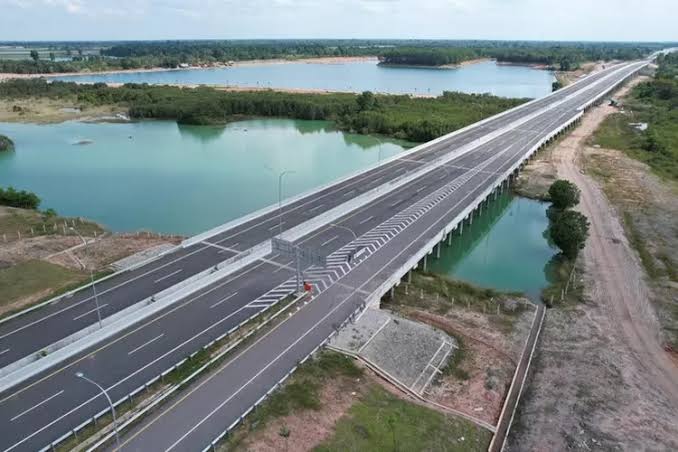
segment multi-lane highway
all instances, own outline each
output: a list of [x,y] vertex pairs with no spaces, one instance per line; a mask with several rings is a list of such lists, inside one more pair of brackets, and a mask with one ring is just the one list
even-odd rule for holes
[[[448,154],[451,160],[351,211],[327,224],[296,240],[328,256],[328,267],[306,273],[320,291],[313,301],[166,408],[162,409],[125,438],[124,450],[200,450],[209,443],[316,346],[427,243],[472,204],[541,139],[576,116],[581,105],[615,85],[637,69],[639,64],[616,66],[593,75],[568,88],[390,162],[290,203],[284,207],[281,219],[274,209],[144,266],[101,283],[109,314],[229,257],[234,256],[272,237],[280,219],[287,230],[404,174],[420,170]],[[102,343],[0,394],[0,450],[34,450],[46,446],[107,406],[103,398],[73,375],[82,371],[106,387],[114,401],[120,399],[257,312],[291,292],[294,273],[287,258],[271,254],[198,291],[159,313],[125,330]],[[92,308],[85,290],[70,299],[3,324],[1,346],[18,349],[13,360],[42,347],[34,331],[50,336],[41,342],[46,345],[80,328],[69,323]],[[345,258],[359,244],[367,251],[349,265]],[[454,153],[473,141],[480,144],[464,153]],[[20,337],[32,343],[23,349]]]
[[[108,316],[172,286],[268,239],[275,234],[280,222],[285,230],[296,226],[313,216],[328,210],[416,169],[454,149],[504,127],[514,121],[568,95],[572,87],[494,118],[478,126],[400,158],[328,187],[285,206],[281,214],[275,209],[270,209],[265,213],[187,247],[178,249],[141,267],[115,275],[95,285],[102,316]],[[96,322],[97,317],[91,288],[85,288],[66,298],[0,324],[0,368],[32,354]],[[577,84],[580,89],[595,82],[608,72],[604,71],[593,75]]]

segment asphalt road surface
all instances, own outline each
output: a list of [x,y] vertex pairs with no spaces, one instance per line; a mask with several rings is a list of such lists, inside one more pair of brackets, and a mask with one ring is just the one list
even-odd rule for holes
[[[480,126],[430,146],[405,158],[393,161],[301,199],[283,208],[282,219],[277,209],[194,245],[174,251],[134,270],[123,272],[95,284],[103,318],[108,316],[174,285],[233,256],[269,239],[277,232],[277,226],[281,220],[284,229],[289,229],[309,219],[309,213],[317,215],[419,167],[444,154],[506,125],[596,81],[614,69],[610,67],[605,71],[591,75],[574,86],[487,122]],[[40,350],[96,322],[97,318],[91,286],[77,292],[71,297],[0,324],[0,368]]]
[[[125,436],[123,450],[201,450],[332,332],[353,311],[417,251],[493,183],[500,173],[522,159],[526,151],[552,130],[577,115],[577,107],[625,77],[634,67],[621,68],[611,79],[505,133],[421,177],[334,221],[352,230],[368,251],[350,265],[345,258],[355,247],[353,233],[329,224],[296,241],[328,255],[329,267],[307,273],[320,292],[315,299],[211,375],[203,379]],[[1,394],[0,399],[0,450],[35,450],[47,445],[106,407],[105,400],[89,385],[73,376],[81,371],[108,389],[113,400],[120,400],[142,385],[292,290],[293,273],[288,259],[272,254],[203,289],[87,351]],[[283,214],[284,228],[292,227],[358,194],[388,180],[526,115],[519,110],[503,117],[347,181],[289,205]],[[112,303],[126,303],[115,298],[118,289],[141,292],[163,276],[181,267],[181,275],[189,265],[209,267],[229,255],[217,253],[225,248],[242,251],[272,236],[278,220],[276,211],[213,237],[208,241],[153,262],[146,270],[138,269],[137,279],[122,280],[111,286]],[[47,319],[35,318],[44,333],[48,324],[60,330],[87,301],[87,293],[78,301],[67,301]],[[574,92],[603,76],[597,73],[574,87],[524,107],[531,113]]]

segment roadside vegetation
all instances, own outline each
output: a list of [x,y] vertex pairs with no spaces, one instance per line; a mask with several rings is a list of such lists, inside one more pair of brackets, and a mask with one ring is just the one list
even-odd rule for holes
[[[631,157],[646,163],[661,177],[678,181],[678,77],[678,54],[672,53],[658,58],[659,67],[654,78],[649,81],[638,84],[624,101],[623,111],[609,116],[593,136],[591,142],[604,148],[621,150]],[[643,131],[633,124],[647,124],[647,129]]]
[[14,144],[12,140],[8,137],[0,134],[0,152],[14,150]]
[[300,366],[288,381],[247,417],[241,425],[231,432],[226,440],[217,446],[218,451],[271,450],[313,450],[318,451],[373,450],[399,450],[416,451],[437,450],[466,451],[485,450],[491,438],[490,433],[464,420],[448,416],[402,399],[380,385],[377,379],[359,367],[353,359],[332,351],[323,351]]
[[169,86],[153,86],[131,83],[115,89],[104,84],[83,85],[70,82],[48,82],[43,79],[18,79],[0,83],[0,98],[8,103],[29,98],[61,99],[68,103],[78,105],[83,109],[104,105],[125,105],[131,117],[137,119],[172,119],[184,124],[218,124],[249,117],[279,117],[301,119],[334,121],[340,129],[367,134],[380,134],[415,142],[427,141],[518,105],[525,100],[509,99],[494,96],[446,92],[441,96],[434,98],[418,98],[402,95],[377,95],[367,92],[360,94],[308,94],[267,91],[249,92],[229,92],[206,87],[192,89]]

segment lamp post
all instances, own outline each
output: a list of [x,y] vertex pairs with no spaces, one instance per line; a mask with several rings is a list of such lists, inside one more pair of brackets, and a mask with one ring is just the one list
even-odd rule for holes
[[[98,321],[100,329],[102,327],[102,320],[100,311],[100,307],[98,301],[98,297],[94,281],[92,269],[90,267],[89,272],[90,276],[90,280],[93,292]],[[88,243],[82,236],[75,227],[70,226],[69,229],[75,232],[83,242],[86,250],[88,246]],[[83,269],[87,269],[85,265],[81,263]]]
[[279,217],[279,236],[282,237],[282,185],[283,177],[288,174],[293,174],[297,171],[289,170],[284,170],[279,175],[278,191]]
[[329,223],[330,227],[331,226],[345,230],[351,233],[356,241],[358,237],[355,232],[351,229],[345,226],[334,223]]
[[116,415],[114,406],[110,397],[105,389],[97,383],[85,375],[81,372],[76,372],[75,376],[88,382],[95,386],[103,393],[107,400],[111,409],[114,429],[116,440],[116,448],[118,451],[122,449],[121,448],[118,428]]

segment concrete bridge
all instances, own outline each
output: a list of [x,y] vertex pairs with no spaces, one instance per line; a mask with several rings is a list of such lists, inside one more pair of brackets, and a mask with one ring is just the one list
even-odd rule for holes
[[[315,251],[327,264],[304,268],[304,278],[314,285],[314,299],[184,394],[176,403],[155,413],[123,439],[125,450],[200,450],[219,438],[264,398],[339,327],[398,285],[414,269],[422,266],[481,212],[488,200],[506,188],[530,157],[577,123],[584,112],[648,63],[644,61],[612,66],[563,89],[407,151],[370,168],[192,238],[162,256],[96,282],[94,288],[86,286],[0,323],[0,408],[0,450],[34,450],[58,444],[106,413],[108,405],[95,389],[73,377],[81,371],[106,388],[117,405],[128,401],[199,351],[219,341],[295,292],[297,284],[293,259],[272,251],[270,240],[282,230],[281,238]],[[94,301],[105,307],[101,326],[96,320]]]

